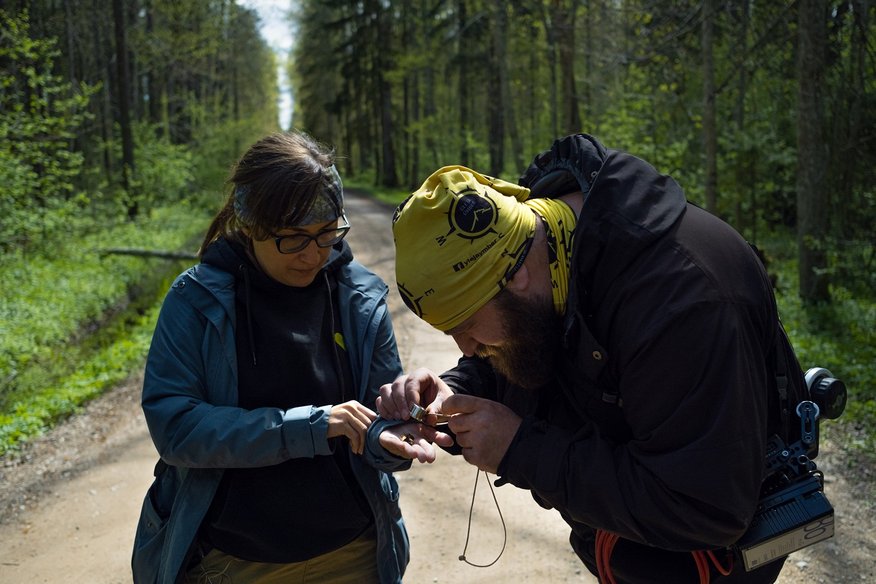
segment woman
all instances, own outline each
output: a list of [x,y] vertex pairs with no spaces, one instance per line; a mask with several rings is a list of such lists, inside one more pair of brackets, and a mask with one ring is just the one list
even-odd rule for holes
[[150,432],[161,458],[139,520],[132,563],[135,582],[400,582],[408,560],[408,540],[398,503],[398,486],[389,471],[408,468],[412,457],[431,463],[436,453],[419,426],[401,425],[384,432],[393,423],[377,419],[373,409],[378,388],[399,376],[401,368],[386,302],[387,286],[355,261],[344,238],[351,226],[344,213],[342,186],[330,153],[306,135],[295,132],[271,135],[257,142],[240,159],[230,179],[231,193],[209,228],[199,253],[201,263],[177,277],[162,306],[146,365],[142,404]]

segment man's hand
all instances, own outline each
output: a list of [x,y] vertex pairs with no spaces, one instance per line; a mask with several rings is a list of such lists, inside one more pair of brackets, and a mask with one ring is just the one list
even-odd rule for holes
[[379,439],[381,446],[391,453],[403,458],[416,459],[421,463],[433,463],[437,455],[433,442],[444,447],[452,446],[453,442],[452,437],[429,426],[418,423],[410,423],[392,427],[381,432]]
[[346,436],[349,440],[351,450],[356,454],[362,454],[365,443],[365,435],[369,426],[376,418],[375,412],[355,400],[351,400],[341,404],[332,406],[330,413],[328,425],[327,438]]
[[[379,391],[380,395],[376,400],[376,407],[381,416],[386,419],[405,420],[410,419],[410,409],[413,404],[420,405],[426,409],[428,414],[434,414],[442,411],[442,402],[454,393],[432,370],[421,368],[409,374],[400,376],[390,384],[386,384],[380,387]],[[426,422],[430,424],[432,420],[427,416]]]
[[522,422],[521,418],[505,405],[486,399],[460,394],[447,397],[442,403],[442,413],[453,414],[449,422],[449,428],[456,434],[456,441],[462,448],[464,457],[466,461],[484,471],[495,473]]

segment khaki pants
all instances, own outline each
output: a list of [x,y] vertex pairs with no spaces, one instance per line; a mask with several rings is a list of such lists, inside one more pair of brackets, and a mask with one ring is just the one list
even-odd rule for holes
[[187,584],[363,584],[379,583],[379,579],[376,562],[376,538],[374,529],[372,527],[357,539],[339,549],[302,562],[286,564],[252,562],[240,559],[215,549],[211,550],[200,563],[189,570],[183,582]]

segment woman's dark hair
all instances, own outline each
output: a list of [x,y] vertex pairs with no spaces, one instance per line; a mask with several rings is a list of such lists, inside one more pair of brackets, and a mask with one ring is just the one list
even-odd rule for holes
[[[209,245],[219,237],[241,240],[246,238],[242,231],[245,227],[253,239],[262,240],[283,228],[295,226],[304,218],[319,195],[333,180],[334,152],[301,131],[270,134],[254,143],[237,162],[227,182],[229,191],[224,205],[214,218],[207,231],[198,253],[200,258]],[[240,198],[241,188],[245,194],[246,223],[235,210],[235,200]]]

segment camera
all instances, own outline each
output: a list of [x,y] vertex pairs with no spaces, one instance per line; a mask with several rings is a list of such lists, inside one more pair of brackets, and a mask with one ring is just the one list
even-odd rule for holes
[[744,561],[746,571],[750,571],[798,550],[834,536],[834,510],[823,491],[823,475],[813,460],[818,455],[818,420],[822,417],[836,420],[844,411],[847,397],[845,385],[824,368],[811,368],[804,376],[809,399],[799,402],[795,409],[800,425],[800,439],[788,445],[781,437],[774,435],[768,440],[765,464],[765,478],[755,515],[747,531],[734,546]]

